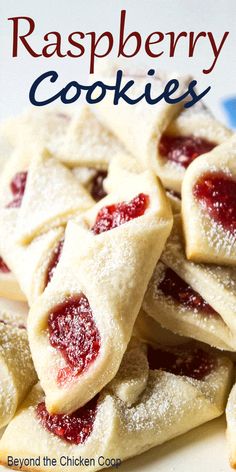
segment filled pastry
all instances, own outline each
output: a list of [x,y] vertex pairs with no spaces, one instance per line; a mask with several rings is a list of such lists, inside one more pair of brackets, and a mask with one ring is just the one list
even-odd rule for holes
[[64,164],[70,167],[78,180],[88,191],[93,199],[97,202],[107,194],[107,189],[104,184],[105,179],[107,178],[108,170],[111,161],[116,161],[122,159],[123,163],[133,158],[124,147],[112,133],[100,123],[89,107],[84,105],[78,114],[75,114],[61,144],[60,142],[55,149],[49,148],[55,157]]
[[124,147],[112,133],[100,123],[94,114],[88,106],[83,106],[78,114],[73,117],[65,135],[62,143],[59,142],[57,148],[51,150],[55,156],[57,158],[70,167],[78,167],[100,170],[107,170],[110,160],[118,158],[120,156],[128,154]]
[[[65,225],[68,219],[88,208],[95,202],[85,187],[78,180],[72,172],[52,157],[46,151],[38,150],[30,162],[22,149],[15,151],[5,168],[1,178],[2,187],[0,195],[0,202],[1,206],[0,213],[0,254],[2,252],[4,274],[1,295],[20,300],[26,298],[29,304],[44,290],[51,277],[62,250],[64,234],[64,228],[60,225]],[[48,206],[48,197],[53,198],[53,204]]]
[[77,113],[73,110],[67,108],[66,112],[59,108],[36,110],[36,114],[31,110],[16,118],[9,119],[0,129],[0,152],[4,157],[7,152],[9,157],[17,154],[15,161],[16,168],[19,168],[19,161],[28,170],[29,165],[34,155],[38,153],[38,149],[47,149],[52,156],[70,168],[71,168],[78,181],[87,188],[92,197],[96,201],[105,196],[104,190],[102,193],[102,182],[106,176],[108,165],[112,158],[129,154],[119,141],[106,129],[99,122],[88,106],[83,105]]
[[[71,171],[61,164],[46,151],[40,151],[34,157],[28,170],[25,187],[21,203],[17,220],[16,231],[17,240],[23,244],[28,243],[35,237],[43,233],[52,228],[55,228],[64,224],[74,215],[89,208],[93,204],[93,200],[85,189],[77,180],[73,175]],[[47,204],[50,197],[50,205]]]
[[[19,208],[5,208],[0,210],[0,251],[4,258],[5,262],[11,271],[10,274],[16,276],[12,279],[17,281],[20,287],[21,299],[25,298],[30,305],[44,290],[51,279],[56,266],[58,262],[63,245],[64,235],[64,228],[60,227],[52,229],[36,237],[29,244],[25,245],[17,243],[16,239],[17,235],[16,230],[17,219],[19,214]],[[8,285],[4,285],[3,295],[7,297]],[[11,296],[8,298],[15,298],[20,299],[20,297],[15,297]]]
[[[129,185],[129,179],[130,173],[138,174],[142,172],[142,168],[139,162],[130,154],[123,154],[111,159],[109,164],[108,171],[106,177],[103,182],[103,188],[106,193],[113,191],[117,188],[119,188],[121,180],[126,182],[126,185]],[[181,195],[177,192],[166,190],[166,194],[169,200],[173,214],[177,214],[181,212]]]
[[47,147],[53,149],[57,146],[59,141],[63,140],[65,134],[73,116],[72,110],[67,107],[49,108],[51,107],[33,107],[19,116],[10,118],[3,123],[1,127],[1,133],[5,141],[12,150],[20,148],[24,150],[25,157],[30,161],[34,153],[38,147]]
[[164,327],[179,334],[199,340],[221,349],[226,349],[232,351],[236,350],[236,325],[235,321],[236,301],[236,272],[234,268],[218,267],[211,265],[194,264],[186,259],[184,249],[184,243],[182,231],[181,218],[176,215],[173,229],[165,248],[155,269],[147,291],[144,298],[143,307],[146,312]]
[[[158,144],[162,134],[181,109],[182,103],[170,104],[164,101],[160,101],[153,106],[148,105],[145,101],[138,102],[134,108],[124,101],[120,102],[118,106],[114,106],[112,98],[108,93],[104,100],[94,106],[96,112],[102,123],[115,134],[125,147],[139,162],[144,170],[146,168],[152,168],[159,176],[159,167],[157,158]],[[162,74],[158,78],[148,77],[148,81],[152,84],[153,96],[158,96],[163,90],[164,83],[168,81],[168,75]],[[135,83],[129,93],[130,97],[134,98],[140,95],[144,88],[147,82],[147,76],[135,75]],[[108,66],[103,77],[106,83],[113,83],[116,70],[112,67]],[[180,83],[179,96],[183,91],[188,77],[178,76]],[[129,71],[123,76],[122,85],[133,78]]]
[[231,137],[232,131],[227,128],[213,117],[211,113],[202,102],[197,102],[192,108],[182,111],[170,124],[164,132],[159,142],[158,151],[159,175],[166,188],[177,192],[181,192],[181,188],[186,169],[196,158],[210,151]]
[[236,265],[236,184],[235,180],[236,172],[236,136],[233,137],[192,163],[185,175],[182,190],[182,210],[187,258],[193,261],[223,265]]
[[78,222],[69,222],[66,229],[64,247],[53,277],[43,293],[31,307],[28,323],[30,345],[37,372],[46,395],[47,408],[52,413],[69,413],[86,403],[112,379],[117,371],[132,334],[133,326],[141,306],[144,294],[156,263],[159,258],[172,226],[172,217],[168,201],[161,186],[153,173],[147,171],[139,175],[130,175],[128,186],[121,184],[120,189],[110,194],[81,216]]
[[[43,465],[43,457],[55,458],[54,470],[59,472],[64,464],[69,472],[77,470],[80,458],[88,458],[87,466],[80,462],[80,468],[84,470],[89,467],[89,471],[98,470],[116,463],[120,465],[123,460],[129,458],[188,431],[193,428],[222,414],[232,379],[232,364],[229,359],[199,346],[190,344],[168,347],[148,347],[140,345],[136,341],[128,350],[116,378],[103,390],[86,405],[69,415],[51,415],[46,409],[44,395],[39,385],[34,388],[4,433],[0,443],[1,463],[6,464],[8,455],[22,459],[29,458],[33,461],[40,456],[37,471],[50,471],[52,466]],[[31,469],[25,462],[24,469]]]
[[[235,169],[236,139],[228,129],[218,122],[200,102],[188,110],[183,110],[183,103],[169,105],[162,99],[152,107],[141,100],[135,107],[121,101],[118,107],[112,105],[108,96],[94,107],[82,106],[80,110],[46,108],[31,111],[0,126],[0,152],[5,166],[0,172],[0,296],[8,297],[0,300],[0,427],[8,425],[0,442],[0,463],[14,469],[46,471],[76,470],[80,467],[92,471],[111,466],[118,468],[122,461],[154,447],[222,414],[233,382],[233,360],[236,349],[236,258]],[[151,82],[153,95],[158,97],[170,75],[158,74],[158,78],[136,73],[134,86],[128,92],[137,96],[147,82]],[[232,466],[236,468],[235,423],[234,406],[236,395],[234,386],[227,407],[228,438]],[[108,85],[114,78],[114,69],[110,66],[102,78]],[[177,96],[186,90],[187,77],[177,76],[180,83]],[[125,71],[123,82],[135,76]],[[226,357],[216,349],[231,351]]]
[[27,174],[30,163],[32,159],[32,155],[29,157],[25,152],[23,148],[17,148],[8,156],[8,160],[0,176],[1,191],[0,192],[0,206],[3,208],[12,208],[20,207],[24,193],[27,179]]
[[[160,102],[153,106],[147,105],[143,100],[133,107],[123,101],[118,106],[114,106],[111,98],[107,95],[102,101],[95,105],[95,109],[100,120],[117,136],[127,149],[139,162],[143,168],[152,168],[161,179],[165,188],[180,193],[182,181],[187,167],[195,158],[208,152],[231,136],[232,132],[216,120],[205,106],[199,103],[195,104],[191,109],[183,111],[183,104],[169,104]],[[129,92],[131,98],[139,96],[139,89],[143,90],[147,80],[146,76],[136,74],[124,69],[125,74],[123,79],[124,84],[135,76],[135,84]],[[148,78],[153,88],[153,96],[158,96],[158,90],[163,90],[163,83],[168,82],[168,75],[159,73],[157,78]],[[114,79],[116,69],[108,66],[105,75],[106,83]],[[187,77],[177,77],[180,83],[179,96],[182,88],[186,82]]]
[[26,329],[26,321],[21,308],[18,312],[18,307],[11,306],[3,300],[0,300],[0,387],[1,392],[0,401],[0,427],[5,426],[11,420],[20,404],[34,384],[37,382],[37,378],[31,357]]

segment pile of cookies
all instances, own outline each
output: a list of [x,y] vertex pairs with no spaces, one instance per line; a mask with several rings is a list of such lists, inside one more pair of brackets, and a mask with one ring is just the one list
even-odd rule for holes
[[[79,467],[91,471],[101,469],[139,454],[222,414],[227,406],[228,438],[231,464],[236,467],[236,387],[229,393],[234,381],[232,353],[236,350],[236,137],[212,116],[201,102],[186,111],[180,103],[173,105],[162,102],[152,107],[144,103],[131,106],[124,103],[115,108],[108,98],[93,107],[84,106],[78,111],[68,108],[33,109],[2,124],[0,141],[2,164],[0,195],[0,296],[0,365],[1,410],[0,427],[7,426],[0,441],[0,463],[9,466],[9,456],[16,458],[12,465],[15,469],[52,471],[52,464],[43,462],[44,455],[54,461],[53,471],[75,471]],[[163,80],[155,78],[152,83],[156,91],[163,88]],[[143,76],[136,76],[136,87],[143,88]],[[107,83],[113,80],[112,69],[103,80]],[[61,461],[69,457],[67,464]]]

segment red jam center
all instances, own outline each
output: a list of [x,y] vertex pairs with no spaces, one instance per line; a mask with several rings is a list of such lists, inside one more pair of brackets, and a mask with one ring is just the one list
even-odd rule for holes
[[91,192],[91,195],[95,201],[99,201],[107,195],[104,189],[103,184],[104,181],[107,176],[107,172],[105,171],[97,171],[97,172],[93,179],[92,180],[90,194]]
[[15,175],[10,184],[11,191],[13,195],[13,199],[7,206],[7,208],[17,208],[21,206],[23,195],[24,195],[27,178],[27,172],[20,172]]
[[60,241],[59,241],[58,245],[57,245],[52,254],[52,255],[51,259],[47,268],[45,280],[45,288],[51,280],[54,274],[56,268],[60,259],[64,243],[64,239]]
[[211,373],[215,366],[215,359],[207,352],[197,347],[191,347],[191,345],[184,345],[176,347],[152,349],[149,345],[148,352],[148,358],[149,366],[151,370],[159,369],[177,375],[190,377],[198,380],[202,380]]
[[167,267],[164,278],[160,283],[158,287],[163,293],[165,296],[170,297],[180,304],[184,306],[189,309],[208,315],[218,315],[216,311],[202,298],[200,294],[193,290],[191,286],[189,285],[183,280],[171,269]]
[[187,168],[193,160],[203,154],[211,151],[216,145],[216,144],[199,137],[191,136],[178,136],[162,135],[161,139],[159,143],[159,152],[161,156],[170,161],[175,162],[185,168]]
[[5,273],[7,273],[12,272],[10,270],[2,258],[1,256],[0,258],[0,272]]
[[144,214],[149,204],[149,196],[145,194],[141,193],[136,197],[129,202],[123,202],[104,207],[99,211],[94,225],[92,228],[93,234],[99,234],[108,231],[117,227],[123,224]]
[[220,225],[226,230],[232,233],[236,233],[236,180],[220,172],[206,173],[197,181],[193,189],[193,194],[200,203],[204,209],[214,221]]
[[48,321],[49,335],[50,342],[53,347],[60,351],[69,367],[59,370],[57,381],[61,384],[67,381],[69,377],[77,375],[84,371],[97,357],[100,349],[100,335],[93,318],[92,312],[88,301],[85,295],[81,294],[76,297],[67,298],[64,302],[58,305],[49,315]]
[[50,415],[47,410],[44,402],[39,403],[36,408],[36,414],[39,420],[43,427],[60,438],[70,443],[75,444],[83,444],[92,432],[97,410],[97,396],[88,403],[73,413],[69,415],[55,414],[57,415]]

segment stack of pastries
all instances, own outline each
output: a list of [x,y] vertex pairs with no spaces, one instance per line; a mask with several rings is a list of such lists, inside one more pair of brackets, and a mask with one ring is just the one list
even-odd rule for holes
[[[227,433],[231,465],[236,468],[236,390],[232,354],[236,349],[236,188],[236,138],[231,131],[216,120],[201,102],[187,110],[180,103],[173,105],[161,101],[154,107],[141,102],[133,107],[125,103],[115,107],[108,95],[100,104],[75,110],[67,107],[34,109],[1,124],[0,247],[0,426],[6,428],[0,441],[0,463],[9,466],[9,456],[16,459],[14,469],[52,471],[52,463],[43,463],[43,456],[55,461],[53,471],[62,471],[62,457],[70,458],[65,470],[73,472],[80,466],[82,470],[93,471],[116,464],[188,431],[227,412]],[[165,77],[152,79],[155,91],[162,90]],[[134,93],[143,88],[145,79],[141,75],[136,77]],[[105,83],[113,80],[113,68],[102,78]]]

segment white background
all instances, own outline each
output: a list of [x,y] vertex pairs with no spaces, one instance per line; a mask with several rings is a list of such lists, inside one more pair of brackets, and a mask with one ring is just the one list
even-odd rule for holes
[[[20,58],[11,58],[12,40],[12,23],[6,19],[12,16],[30,16],[36,21],[36,30],[31,43],[36,49],[44,46],[42,38],[49,31],[60,31],[64,39],[64,50],[66,46],[66,36],[73,31],[94,32],[101,33],[109,29],[116,36],[119,25],[119,14],[121,9],[127,9],[127,33],[135,29],[145,37],[153,31],[169,32],[194,31],[212,31],[218,40],[226,30],[231,32],[225,44],[223,50],[214,70],[210,75],[202,75],[202,69],[210,65],[212,60],[212,52],[205,40],[199,41],[194,59],[187,59],[187,46],[184,39],[181,48],[177,47],[175,58],[168,58],[168,41],[163,42],[165,53],[160,58],[148,61],[146,66],[191,73],[199,82],[201,89],[211,84],[212,89],[205,100],[219,117],[225,119],[221,103],[222,99],[236,94],[236,0],[86,0],[0,0],[0,120],[21,111],[29,105],[28,92],[33,81],[45,71],[53,69],[59,73],[60,79],[58,83],[62,87],[69,81],[87,82],[89,54],[79,59],[55,59],[34,59],[21,47]],[[230,469],[228,465],[225,437],[225,424],[223,418],[210,423],[126,463],[122,466],[121,471],[170,472],[228,472]]]

